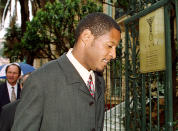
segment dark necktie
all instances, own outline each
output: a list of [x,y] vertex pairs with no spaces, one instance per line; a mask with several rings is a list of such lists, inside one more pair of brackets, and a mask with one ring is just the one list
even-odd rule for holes
[[87,85],[91,95],[94,97],[95,90],[92,78],[91,74],[89,77],[88,84],[89,85]]
[[16,96],[15,92],[14,87],[12,87],[11,98],[11,102],[12,102],[16,100]]

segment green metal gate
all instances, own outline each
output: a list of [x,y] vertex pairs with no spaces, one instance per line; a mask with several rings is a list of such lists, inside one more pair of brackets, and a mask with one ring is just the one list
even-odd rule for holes
[[[139,0],[134,3],[134,0],[131,0],[131,17],[130,17],[124,21],[125,25],[125,41],[124,43],[121,41],[118,47],[117,52],[117,56],[116,60],[111,62],[106,71],[105,74],[107,88],[106,93],[106,109],[104,125],[104,131],[163,131],[171,131],[176,130],[176,118],[178,117],[173,116],[173,80],[172,74],[177,72],[177,68],[174,73],[173,71],[172,60],[172,48],[175,48],[176,59],[177,57],[177,46],[178,32],[178,26],[175,28],[171,28],[172,21],[171,20],[171,14],[174,9],[176,16],[176,25],[178,25],[178,0],[147,0],[147,3],[143,6],[139,6],[146,2]],[[139,19],[144,16],[162,7],[164,8],[165,40],[165,61],[166,69],[159,71],[153,71],[144,73],[140,71],[140,53],[139,30]],[[177,35],[173,39],[173,33]],[[178,61],[175,62],[178,66]],[[133,11],[137,10],[136,13]]]

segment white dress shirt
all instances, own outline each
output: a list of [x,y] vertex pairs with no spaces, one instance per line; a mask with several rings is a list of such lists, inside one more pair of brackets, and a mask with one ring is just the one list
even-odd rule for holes
[[16,97],[17,99],[17,82],[16,85],[12,86],[7,82],[9,81],[6,81],[8,91],[9,95],[10,102],[11,100],[12,88],[13,86],[14,88],[14,89]]
[[84,81],[87,86],[88,82],[90,74],[91,74],[94,85],[95,88],[95,76],[93,71],[91,71],[93,70],[89,71],[82,65],[80,63],[73,55],[72,52],[73,49],[72,48],[67,52],[66,56],[67,56],[69,60],[73,65],[76,69]]

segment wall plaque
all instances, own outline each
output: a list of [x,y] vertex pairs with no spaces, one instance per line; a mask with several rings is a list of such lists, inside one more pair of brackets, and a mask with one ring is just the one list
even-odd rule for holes
[[164,8],[162,7],[144,16],[139,19],[139,34],[140,52],[140,69],[141,73],[155,72],[156,71],[165,70],[165,38],[164,19]]

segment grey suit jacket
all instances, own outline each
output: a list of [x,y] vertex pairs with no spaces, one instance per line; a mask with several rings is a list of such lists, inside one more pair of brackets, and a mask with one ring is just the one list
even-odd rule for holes
[[89,91],[86,85],[76,70],[73,66],[68,59],[65,54],[58,59],[50,62],[30,75],[28,79],[25,83],[22,92],[21,100],[18,105],[16,110],[15,119],[13,127],[11,131],[103,131],[104,111],[104,90],[105,86],[103,76],[95,72],[96,90],[95,99],[91,96]]
[[20,99],[17,100],[11,103],[7,104],[2,107],[2,110],[0,114],[0,131],[10,131],[12,127],[14,119],[14,118],[16,107]]

